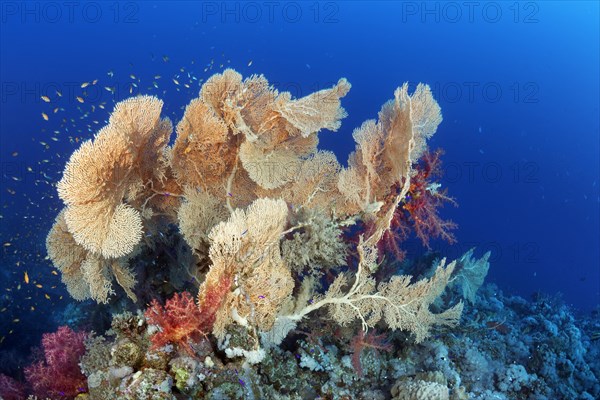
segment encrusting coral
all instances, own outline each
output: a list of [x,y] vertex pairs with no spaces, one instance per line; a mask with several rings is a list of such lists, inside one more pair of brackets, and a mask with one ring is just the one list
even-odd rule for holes
[[[440,261],[432,277],[411,284],[411,276],[396,276],[378,283],[372,273],[378,269],[378,245],[391,226],[397,208],[407,200],[416,164],[443,118],[428,86],[419,84],[411,95],[405,83],[381,109],[378,120],[367,121],[353,133],[357,145],[345,168],[340,165],[333,153],[316,149],[320,130],[337,130],[346,114],[339,100],[349,92],[350,84],[343,78],[331,87],[298,99],[273,88],[262,74],[245,78],[229,69],[206,80],[198,97],[190,102],[176,128],[177,136],[172,146],[167,145],[173,128],[169,120],[159,118],[163,102],[151,96],[137,96],[117,104],[108,124],[71,156],[57,190],[66,205],[47,238],[48,252],[74,299],[92,298],[105,303],[114,292],[111,285],[113,277],[133,300],[136,277],[128,266],[159,226],[177,225],[204,270],[197,298],[198,310],[185,314],[196,323],[196,328],[180,331],[170,326],[177,340],[195,339],[200,332],[223,338],[233,324],[244,328],[267,347],[278,343],[306,316],[321,309],[327,309],[331,318],[343,326],[358,320],[365,331],[378,324],[414,333],[417,343],[425,339],[434,325],[454,325],[461,315],[462,301],[443,312],[433,313],[429,306],[444,291],[456,264]],[[164,309],[156,302],[146,314],[150,322],[160,326],[166,319],[171,305],[184,301],[183,297],[171,301]],[[366,227],[354,242],[345,240],[344,233],[359,223]],[[167,334],[154,341],[168,343]],[[332,278],[328,286],[324,274]]]

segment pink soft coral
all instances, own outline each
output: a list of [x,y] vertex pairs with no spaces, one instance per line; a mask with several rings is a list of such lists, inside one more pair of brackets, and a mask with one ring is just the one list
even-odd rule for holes
[[85,352],[84,341],[88,334],[87,332],[76,332],[66,326],[60,326],[57,332],[43,334],[42,343],[44,360],[37,361],[25,369],[25,375],[35,394],[44,398],[49,397],[53,399],[70,399],[87,390],[86,378],[82,373],[79,366],[79,360]]
[[4,400],[20,400],[26,398],[24,389],[21,383],[6,375],[0,373],[0,398]]
[[159,331],[152,335],[151,340],[153,349],[159,348],[170,343],[181,347],[191,354],[193,353],[189,341],[198,341],[204,334],[201,328],[201,320],[202,316],[190,293],[186,292],[176,293],[172,298],[167,300],[165,306],[161,306],[156,299],[151,302],[150,307],[146,310],[145,315],[149,324],[158,325]]

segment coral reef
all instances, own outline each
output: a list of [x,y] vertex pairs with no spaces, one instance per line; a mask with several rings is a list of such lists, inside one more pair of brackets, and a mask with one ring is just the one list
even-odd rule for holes
[[[352,86],[343,78],[331,87],[298,99],[271,86],[263,75],[243,76],[229,69],[208,79],[175,127],[176,137],[170,146],[173,124],[161,116],[162,100],[142,95],[117,103],[107,125],[71,156],[57,190],[65,204],[47,238],[48,253],[73,299],[108,303],[113,314],[111,329],[101,335],[72,332],[68,327],[43,337],[46,356],[26,370],[34,395],[56,398],[123,399],[305,399],[428,399],[507,398],[540,399],[598,397],[600,367],[592,362],[583,335],[566,308],[558,316],[537,302],[535,306],[482,286],[490,265],[490,252],[476,259],[473,248],[454,262],[428,254],[426,260],[400,263],[402,242],[412,231],[427,248],[435,238],[453,243],[455,223],[441,219],[440,206],[455,203],[439,185],[441,151],[430,152],[426,145],[443,118],[428,86],[419,83],[411,94],[407,83],[397,89],[374,120],[365,121],[353,134],[356,145],[344,167],[331,152],[318,149],[318,133],[338,130],[346,114],[340,103]],[[61,359],[55,356],[59,336],[71,344]],[[41,375],[50,369],[63,378],[50,382]],[[562,379],[571,389],[553,385]]]
[[[434,315],[428,306],[442,293],[455,267],[442,261],[432,278],[412,284],[409,276],[393,277],[387,282],[377,282],[371,275],[377,268],[377,245],[389,229],[398,205],[436,172],[436,161],[426,161],[426,173],[417,163],[441,120],[440,110],[427,85],[418,85],[411,96],[406,84],[396,90],[393,99],[383,106],[378,121],[368,121],[355,131],[356,149],[350,156],[347,169],[340,167],[333,153],[317,150],[317,133],[324,129],[336,131],[346,114],[339,102],[351,88],[344,78],[334,86],[299,99],[273,88],[262,75],[244,79],[232,69],[212,77],[201,87],[200,96],[189,104],[178,127],[174,146],[168,147],[172,126],[169,120],[160,118],[161,100],[143,95],[117,103],[107,126],[71,156],[57,190],[66,204],[47,239],[48,251],[75,300],[91,297],[99,302],[110,301],[113,276],[131,299],[136,300],[134,289],[136,276],[128,266],[144,246],[149,253],[155,245],[143,234],[165,224],[177,224],[194,253],[199,268],[207,270],[198,292],[199,315],[185,314],[192,320],[199,320],[197,331],[223,338],[230,324],[244,325],[255,338],[276,330],[279,342],[297,322],[323,307],[329,309],[331,317],[343,326],[358,318],[365,330],[383,320],[391,329],[412,330],[418,342],[424,340],[434,324],[456,325],[462,309],[462,303]],[[168,323],[169,307],[186,299],[177,296],[162,311],[155,302],[147,317],[163,328],[153,340],[161,345],[170,340],[183,344],[191,332]],[[342,239],[342,229],[359,221],[369,221],[369,229],[360,234],[360,240],[350,250]],[[306,272],[317,278],[324,273],[338,275],[327,290],[319,292],[320,282],[302,277]],[[346,250],[359,254],[357,264],[346,264]],[[302,287],[303,298],[294,298],[294,291]],[[102,217],[89,221],[96,213]]]

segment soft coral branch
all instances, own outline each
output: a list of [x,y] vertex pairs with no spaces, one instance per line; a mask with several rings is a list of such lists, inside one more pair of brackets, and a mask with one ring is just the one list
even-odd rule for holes
[[374,330],[367,332],[361,330],[358,334],[353,337],[350,344],[353,353],[352,356],[352,364],[358,376],[362,377],[363,374],[360,356],[364,348],[371,348],[377,350],[389,352],[393,350],[393,346],[388,342],[387,342],[385,334],[381,334],[377,335]]
[[192,297],[187,291],[180,293],[176,293],[172,298],[167,300],[163,308],[155,298],[151,303],[145,314],[148,323],[158,326],[159,331],[153,334],[150,339],[154,349],[170,344],[178,345],[190,353],[193,353],[190,346],[190,341],[198,341],[204,333],[200,327],[201,314]]
[[[410,186],[406,196],[403,201],[396,209],[390,221],[390,226],[383,234],[382,239],[378,242],[379,260],[381,264],[386,253],[391,255],[396,263],[404,260],[406,254],[400,245],[408,239],[412,230],[425,246],[430,249],[430,239],[441,238],[452,244],[457,241],[452,231],[458,227],[453,221],[442,219],[439,214],[439,209],[447,202],[457,207],[456,201],[447,195],[447,190],[440,190],[440,184],[436,181],[443,176],[440,158],[444,151],[438,148],[437,151],[424,153],[419,163],[414,166],[415,175],[410,179]],[[376,228],[374,221],[370,221],[365,224],[364,233],[369,237]],[[400,191],[401,187],[399,183],[392,187],[392,195]],[[363,230],[358,230],[352,239],[356,242],[356,237],[361,234]],[[386,203],[390,200],[385,198]]]
[[224,270],[218,270],[215,268],[209,272],[206,279],[200,289],[198,296],[198,309],[200,310],[201,318],[200,322],[203,330],[207,332],[211,332],[215,322],[217,314],[224,300],[229,292],[233,282],[233,278],[231,274]]
[[43,398],[60,399],[73,398],[82,392],[87,391],[86,377],[82,373],[79,366],[79,360],[85,352],[84,341],[88,334],[84,332],[75,332],[67,326],[61,326],[56,333],[47,333],[43,335],[42,342],[44,360],[37,361],[25,369],[25,375],[35,394]]
[[25,389],[21,383],[6,375],[0,373],[0,398],[4,400],[20,400],[26,397],[25,393]]
[[449,220],[443,220],[439,215],[439,209],[447,202],[457,207],[456,201],[447,195],[447,190],[440,190],[440,184],[434,180],[442,176],[441,162],[440,158],[444,151],[439,149],[433,152],[426,152],[421,161],[415,168],[416,175],[411,178],[410,188],[404,205],[398,208],[394,217],[398,225],[411,223],[417,236],[427,248],[430,248],[430,238],[440,238],[452,243],[456,243],[456,238],[451,231],[457,228],[456,224]]

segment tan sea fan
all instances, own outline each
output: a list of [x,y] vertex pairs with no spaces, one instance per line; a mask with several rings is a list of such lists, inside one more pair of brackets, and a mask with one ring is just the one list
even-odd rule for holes
[[80,268],[83,261],[87,258],[88,252],[81,246],[76,243],[68,229],[65,221],[63,209],[58,215],[52,228],[48,234],[46,240],[46,248],[50,259],[53,263],[54,267],[61,272],[61,279],[66,286],[69,293],[74,299],[81,301],[91,297],[89,287],[84,278]]
[[396,89],[393,99],[384,104],[379,114],[378,121],[368,120],[352,133],[356,143],[356,149],[349,157],[348,168],[339,173],[338,190],[346,196],[346,207],[350,212],[360,208],[365,214],[377,214],[376,223],[376,234],[370,239],[372,244],[378,242],[384,231],[388,229],[393,212],[408,192],[413,166],[426,148],[426,140],[432,136],[442,119],[439,106],[435,101],[428,86],[419,84],[411,96],[408,92],[408,83]]
[[167,120],[160,120],[162,101],[150,96],[138,96],[117,104],[107,126],[100,130],[93,140],[86,141],[71,157],[65,168],[63,177],[58,184],[59,195],[67,205],[65,216],[66,223],[76,242],[89,251],[105,258],[117,258],[130,254],[141,238],[142,232],[142,221],[138,210],[123,202],[126,198],[131,204],[136,203],[136,196],[143,195],[143,188],[147,181],[151,185],[152,179],[160,179],[164,177],[164,169],[167,164],[162,158],[171,130],[171,123]]
[[210,255],[213,264],[207,276],[206,281],[201,287],[199,301],[203,301],[202,294],[205,290],[205,286],[213,285],[224,277],[231,276],[235,283],[233,290],[227,293],[217,316],[213,332],[218,336],[222,336],[227,325],[236,319],[248,320],[255,326],[262,330],[269,330],[276,317],[277,313],[293,290],[293,281],[290,270],[283,263],[279,249],[279,245],[287,220],[288,208],[284,201],[265,198],[256,200],[246,210],[236,209],[229,219],[215,226],[209,236],[211,242]]
[[65,218],[66,211],[62,210],[58,215],[53,226],[46,239],[46,246],[48,254],[54,265],[61,273],[61,278],[71,296],[79,301],[91,298],[100,303],[107,303],[110,297],[114,292],[112,285],[113,276],[131,299],[136,302],[136,297],[132,290],[136,282],[135,276],[128,267],[126,258],[112,259],[106,259],[99,255],[94,254],[88,251],[74,240],[73,235],[69,232]]

